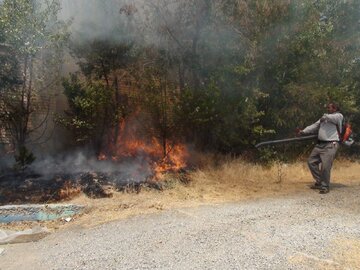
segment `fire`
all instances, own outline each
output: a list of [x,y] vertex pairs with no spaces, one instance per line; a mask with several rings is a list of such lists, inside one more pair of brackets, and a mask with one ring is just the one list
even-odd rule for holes
[[162,142],[159,138],[153,137],[150,139],[143,138],[146,136],[139,136],[139,130],[133,127],[135,125],[130,125],[124,121],[119,126],[118,137],[116,142],[108,143],[106,149],[109,154],[101,153],[98,157],[99,160],[111,160],[119,162],[140,157],[147,160],[147,162],[153,173],[152,180],[161,180],[166,172],[176,172],[187,167],[187,160],[189,156],[187,148],[184,144],[177,143],[163,139]]
[[173,147],[169,147],[166,155],[163,159],[158,162],[154,162],[154,168],[155,174],[157,179],[161,179],[164,173],[171,171],[176,172],[186,167],[187,166],[186,161],[188,157],[188,152],[185,146],[180,144],[178,145],[174,145]]
[[105,154],[101,153],[98,157],[98,160],[107,160],[107,156]]

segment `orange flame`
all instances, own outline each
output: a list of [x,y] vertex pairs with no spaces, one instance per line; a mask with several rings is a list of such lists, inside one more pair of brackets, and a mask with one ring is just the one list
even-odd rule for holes
[[118,137],[117,142],[109,143],[107,146],[108,152],[112,154],[107,155],[103,153],[99,155],[98,160],[107,160],[120,161],[126,158],[141,156],[145,156],[149,161],[153,171],[153,178],[156,180],[160,180],[166,172],[176,172],[187,167],[188,151],[185,145],[167,141],[166,146],[160,142],[160,140],[154,137],[149,140],[137,138],[137,130],[133,127],[128,126],[124,120],[119,126]]
[[107,160],[107,156],[103,153],[100,153],[99,157],[98,155],[98,160],[102,160],[100,161],[104,160]]

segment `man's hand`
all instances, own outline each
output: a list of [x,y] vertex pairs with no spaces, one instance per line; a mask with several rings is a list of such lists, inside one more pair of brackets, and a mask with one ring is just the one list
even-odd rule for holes
[[303,135],[304,134],[303,130],[299,129],[301,128],[296,128],[295,132],[296,130],[296,135],[299,136]]

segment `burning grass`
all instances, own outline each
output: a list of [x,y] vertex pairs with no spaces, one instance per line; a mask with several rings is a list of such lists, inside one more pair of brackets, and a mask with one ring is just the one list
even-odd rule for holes
[[160,136],[154,132],[153,124],[150,128],[145,128],[146,124],[152,122],[145,113],[138,109],[128,116],[126,120],[122,119],[117,127],[108,134],[103,146],[102,152],[98,157],[99,160],[110,160],[121,163],[128,160],[141,159],[145,161],[137,171],[135,177],[144,176],[153,181],[162,180],[165,173],[172,172],[177,172],[184,169],[188,166],[187,162],[189,158],[189,152],[185,144],[175,140],[172,140],[163,134]]
[[151,140],[139,140],[134,137],[125,140],[120,144],[110,144],[106,152],[111,154],[100,154],[98,158],[80,153],[69,154],[65,157],[49,158],[32,164],[31,168],[21,172],[10,170],[6,175],[0,175],[0,204],[29,203],[46,203],[69,200],[83,193],[92,198],[102,198],[111,197],[115,191],[139,193],[144,187],[162,190],[167,181],[165,176],[169,174],[181,174],[181,182],[188,182],[186,172],[188,151],[184,144],[172,143],[160,144],[156,137]]

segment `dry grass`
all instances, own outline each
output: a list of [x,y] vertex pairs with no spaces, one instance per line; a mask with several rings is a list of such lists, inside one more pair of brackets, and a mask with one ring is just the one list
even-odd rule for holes
[[[239,159],[225,161],[222,165],[215,167],[209,166],[192,174],[195,183],[200,185],[203,184],[225,188],[233,187],[242,189],[244,188],[247,193],[253,189],[260,189],[271,190],[280,185],[284,187],[297,186],[312,183],[312,178],[307,166],[306,161],[301,161],[291,164],[277,163],[270,167],[251,164],[240,159]],[[332,179],[332,183],[347,183],[360,182],[359,172],[360,164],[359,162],[352,162],[345,160],[337,160],[334,164]]]
[[[169,178],[169,188],[163,191],[149,190],[144,190],[139,194],[115,193],[113,198],[94,200],[81,196],[75,199],[72,203],[79,203],[87,205],[91,210],[81,217],[82,223],[90,226],[109,221],[140,214],[157,212],[165,209],[185,207],[194,207],[206,204],[212,204],[266,197],[285,195],[308,191],[308,185],[312,184],[312,179],[305,161],[300,161],[293,164],[276,164],[270,167],[251,164],[240,159],[224,160],[220,164],[210,158],[202,168],[190,173],[190,185],[183,185],[175,178]],[[334,165],[332,182],[350,185],[360,183],[360,178],[357,174],[360,170],[360,163],[343,160],[337,160]]]
[[[83,226],[96,226],[103,223],[136,215],[152,213],[166,209],[186,207],[195,207],[201,205],[253,199],[258,198],[293,194],[301,192],[308,191],[308,185],[312,184],[312,178],[305,161],[300,161],[293,164],[275,164],[269,167],[251,164],[241,159],[229,159],[220,161],[205,157],[202,161],[202,168],[190,173],[191,184],[185,185],[172,176],[168,177],[168,189],[161,191],[150,189],[143,189],[139,194],[133,193],[115,193],[112,198],[96,199],[90,199],[83,195],[77,197],[70,202],[85,205],[90,209],[81,216],[69,223],[63,221],[47,223],[46,225],[51,228],[67,227],[76,225]],[[360,163],[343,160],[336,160],[333,171],[332,182],[348,185],[360,184]]]
[[[228,160],[217,166],[208,166],[202,169],[192,173],[193,184],[193,188],[198,191],[202,192],[208,196],[219,193],[224,200],[248,199],[247,198],[268,196],[280,194],[287,194],[303,190],[306,185],[312,184],[312,178],[307,166],[306,161],[301,161],[291,164],[277,163],[269,167],[252,164],[240,159]],[[347,161],[337,161],[334,167],[333,181],[335,182],[344,180],[349,181],[356,180],[357,171],[360,167],[359,163],[351,163]],[[342,169],[346,166],[346,170]]]

